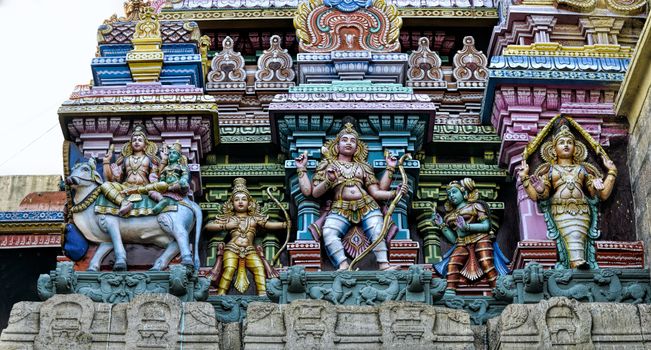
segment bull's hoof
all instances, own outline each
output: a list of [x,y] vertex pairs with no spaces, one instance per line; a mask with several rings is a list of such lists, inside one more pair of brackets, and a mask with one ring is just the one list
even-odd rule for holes
[[189,268],[194,268],[194,262],[191,255],[187,256],[182,257],[181,262],[181,264]]
[[113,266],[113,271],[125,271],[127,270],[127,266],[126,262],[115,262]]
[[99,270],[99,268],[95,267],[93,267],[89,266],[86,271],[89,272],[98,272]]

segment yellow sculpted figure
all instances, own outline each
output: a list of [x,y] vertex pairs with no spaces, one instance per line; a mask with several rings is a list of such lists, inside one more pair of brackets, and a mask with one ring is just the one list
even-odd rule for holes
[[230,288],[232,279],[236,275],[234,287],[241,293],[245,293],[250,285],[246,272],[247,268],[253,275],[258,295],[266,295],[266,276],[265,271],[270,271],[270,267],[254,246],[254,239],[258,228],[273,230],[287,228],[287,222],[268,222],[268,216],[260,214],[258,204],[250,194],[246,186],[246,180],[242,178],[235,178],[233,185],[233,191],[228,201],[224,206],[223,213],[204,227],[209,231],[227,231],[230,238],[223,251],[223,259],[218,259],[210,274],[211,279],[219,280],[217,294],[222,295],[226,294]]
[[[525,190],[530,198],[537,201],[544,214],[548,229],[548,238],[556,240],[559,257],[558,268],[597,268],[593,241],[600,235],[597,225],[598,214],[597,207],[599,200],[605,200],[611,195],[617,174],[617,169],[600,146],[571,119],[556,117],[540,134],[527,149],[536,148],[536,143],[541,143],[545,130],[550,128],[555,120],[556,129],[550,141],[543,143],[539,151],[544,162],[536,169],[533,175],[529,176],[529,166],[526,161],[527,154],[524,155],[519,176]],[[596,166],[586,162],[588,154],[586,146],[576,138],[570,129],[570,125],[583,134],[593,147],[596,154],[602,158],[603,166],[608,170],[605,178]]]
[[134,128],[130,141],[124,145],[115,163],[110,162],[113,154],[114,146],[111,145],[108,152],[103,159],[105,183],[101,185],[101,189],[107,200],[115,204],[120,206],[118,214],[122,216],[128,215],[131,211],[133,207],[133,203],[141,201],[143,197],[139,194],[132,194],[127,197],[126,192],[128,188],[133,187],[143,186],[158,180],[158,166],[160,161],[157,155],[158,149],[155,143],[148,140],[143,126],[139,125]]

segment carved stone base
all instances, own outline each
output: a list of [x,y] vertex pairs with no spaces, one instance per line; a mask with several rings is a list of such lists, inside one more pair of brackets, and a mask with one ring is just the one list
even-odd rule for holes
[[195,349],[220,348],[221,337],[212,306],[207,303],[190,302],[182,303],[178,298],[168,294],[153,294],[139,295],[130,302],[121,304],[95,303],[88,297],[78,294],[57,295],[44,302],[22,302],[15,304],[9,320],[9,324],[0,337],[0,349],[41,349],[45,350],[76,349],[175,349],[180,348]]
[[651,310],[648,305],[638,305],[607,303],[582,303],[562,297],[558,297],[535,304],[513,304],[506,307],[501,316],[488,321],[488,340],[491,348],[508,349],[549,349],[553,348],[574,349],[602,349],[647,348],[651,345],[648,335],[649,329],[647,325],[651,318]]
[[[644,245],[642,241],[628,242],[606,241],[596,241],[596,254],[597,262],[600,268],[613,268],[644,269]],[[546,268],[551,268],[556,264],[557,256],[556,243],[550,240],[540,241],[527,240],[518,242],[512,261],[512,269],[522,269],[530,262],[536,261]]]
[[321,247],[320,242],[314,241],[297,241],[288,244],[287,250],[289,254],[290,262],[290,266],[304,266],[309,271],[320,271],[322,267],[321,264]]
[[200,277],[193,270],[182,265],[170,265],[169,271],[127,272],[81,272],[73,271],[73,262],[59,262],[56,269],[47,274],[43,274],[39,277],[37,286],[39,295],[43,300],[50,298],[56,294],[69,294],[74,293],[84,295],[97,302],[112,303],[119,303],[130,302],[138,295],[150,293],[169,293],[176,296],[183,301],[199,301],[206,300],[208,296],[209,279]]
[[333,305],[325,301],[313,300],[300,300],[287,305],[280,305],[265,303],[253,303],[249,306],[248,317],[243,333],[243,341],[246,349],[434,349],[472,349],[474,338],[468,314],[459,310],[454,310],[415,303],[401,302],[389,302],[373,307]]
[[420,246],[418,242],[409,240],[391,240],[389,247],[389,262],[394,265],[398,265],[404,268],[406,268],[418,262],[418,255],[420,250]]
[[210,296],[207,301],[215,307],[215,314],[219,322],[226,323],[242,323],[246,318],[248,305],[253,302],[270,302],[269,298],[265,296],[245,295],[221,295],[219,296]]

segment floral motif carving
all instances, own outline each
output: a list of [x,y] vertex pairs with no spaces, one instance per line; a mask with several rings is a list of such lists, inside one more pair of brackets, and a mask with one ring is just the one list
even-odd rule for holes
[[300,49],[305,52],[329,52],[337,50],[345,50],[349,51],[366,50],[381,52],[389,52],[398,51],[400,47],[398,39],[402,20],[395,5],[389,5],[383,0],[375,0],[371,6],[364,8],[360,7],[351,12],[343,12],[336,7],[330,7],[325,5],[322,0],[310,0],[299,4],[294,20],[294,24],[299,42]]
[[160,24],[156,15],[151,8],[147,7],[145,10],[140,13],[140,21],[136,24],[133,39],[155,39],[160,40],[161,36],[160,28]]
[[240,53],[233,50],[234,41],[230,37],[226,37],[223,41],[223,51],[222,51],[214,57],[211,63],[211,71],[208,75],[208,82],[244,82],[246,77],[246,73],[244,69],[244,60]]
[[295,77],[295,73],[293,69],[293,61],[286,49],[281,48],[281,38],[277,35],[275,35],[270,38],[270,48],[264,51],[258,60],[258,66],[255,74],[256,88],[262,87],[263,88],[272,83],[292,83],[288,85],[293,85],[293,81]]
[[557,7],[579,12],[590,12],[597,8],[603,8],[604,6],[611,11],[625,15],[635,15],[645,12],[647,0],[605,0],[604,4],[596,0],[555,0],[554,2]]
[[475,39],[469,35],[463,38],[464,48],[455,54],[453,60],[454,66],[453,75],[457,82],[485,82],[488,78],[488,70],[486,69],[488,62],[487,58],[483,53],[475,48]]
[[437,53],[430,50],[430,42],[428,38],[423,37],[419,39],[419,45],[418,50],[414,51],[409,57],[409,68],[407,73],[409,81],[441,81],[443,78],[443,73],[441,67],[441,60]]

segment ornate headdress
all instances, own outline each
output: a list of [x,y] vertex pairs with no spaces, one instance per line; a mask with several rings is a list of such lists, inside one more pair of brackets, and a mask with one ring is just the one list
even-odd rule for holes
[[187,165],[188,161],[187,162],[187,157],[183,155],[182,151],[182,147],[181,143],[177,140],[177,141],[170,145],[166,145],[169,151],[173,150],[177,152],[180,156],[179,161],[179,163],[183,165]]
[[257,202],[251,195],[246,185],[246,179],[239,177],[233,180],[233,186],[230,198],[224,205],[224,215],[233,215],[233,209],[234,211],[233,202],[236,194],[241,193],[246,195],[249,203],[248,211],[249,215],[257,215],[259,210]]
[[338,133],[335,138],[335,139],[327,141],[323,146],[322,151],[324,158],[331,159],[336,159],[338,153],[337,146],[342,136],[347,134],[355,136],[357,145],[357,149],[353,156],[353,161],[362,163],[367,161],[368,153],[368,148],[366,144],[359,139],[359,134],[354,128],[353,124],[349,122],[346,122],[343,127]]
[[[447,188],[449,189],[454,187],[459,189],[464,194],[464,198],[469,202],[476,202],[479,198],[479,193],[478,189],[476,189],[474,180],[470,178],[464,178],[459,181],[452,181],[448,184]],[[454,207],[450,202],[449,198],[445,203],[445,209],[448,211],[452,210]]]
[[557,161],[557,155],[555,149],[557,142],[562,138],[571,138],[574,142],[574,151],[573,158],[574,162],[579,164],[583,162],[587,159],[587,148],[583,143],[576,139],[576,137],[572,132],[567,124],[565,119],[561,119],[559,122],[558,127],[552,137],[552,140],[546,142],[541,146],[540,153],[544,161],[553,164]]
[[234,195],[237,193],[243,193],[250,197],[250,194],[246,185],[246,179],[239,177],[235,179],[234,178],[233,185],[232,194]]
[[556,144],[560,138],[570,138],[574,140],[576,140],[576,138],[569,128],[564,122],[559,128],[555,134],[553,136],[552,140],[554,144]]
[[157,157],[158,149],[157,145],[153,142],[149,140],[147,135],[145,132],[145,128],[142,124],[137,124],[134,128],[130,138],[130,141],[124,144],[121,151],[120,157],[118,158],[118,162],[127,157],[133,154],[131,142],[134,136],[142,136],[144,140],[145,146],[144,152],[155,164],[159,164],[159,158]]

